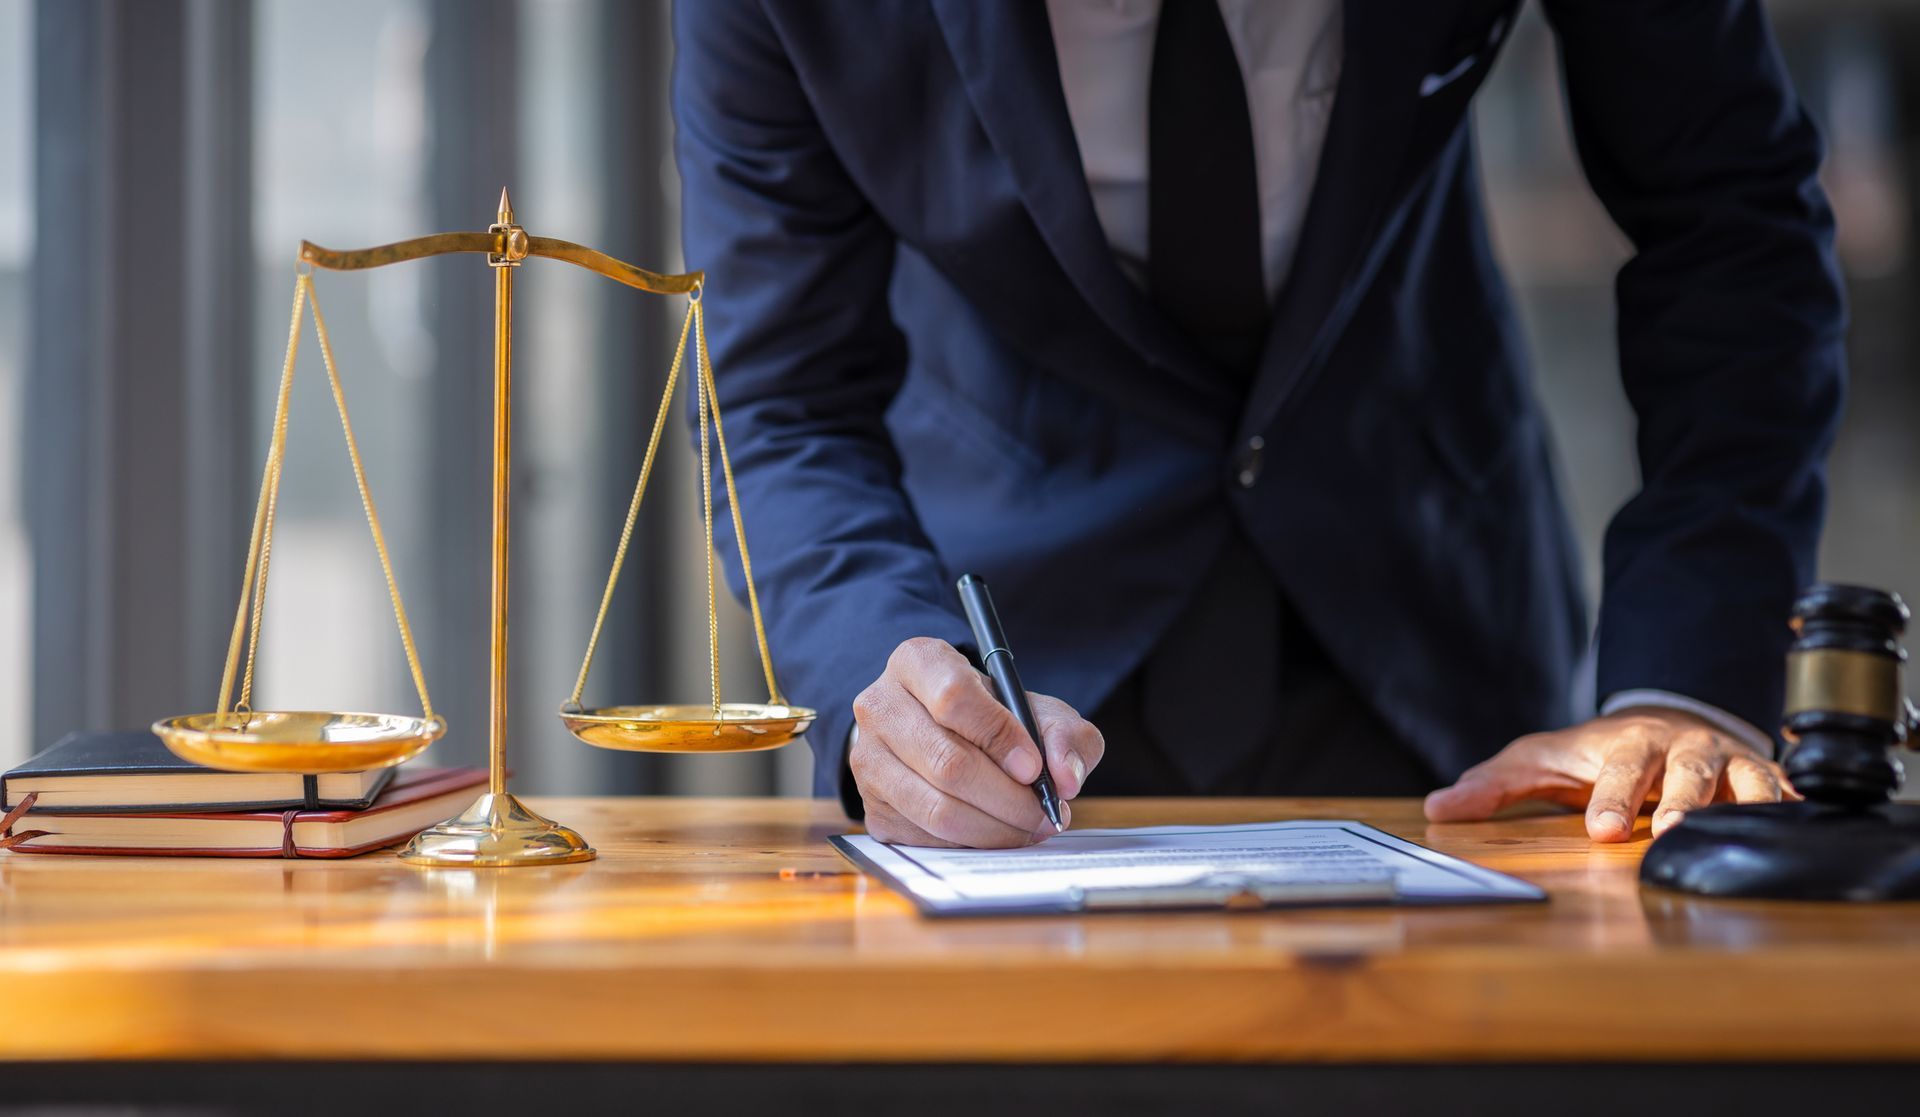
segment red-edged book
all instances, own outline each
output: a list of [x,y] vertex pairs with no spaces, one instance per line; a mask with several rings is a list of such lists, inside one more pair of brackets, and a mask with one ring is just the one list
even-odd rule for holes
[[403,769],[366,809],[121,814],[43,813],[30,808],[12,821],[12,852],[32,853],[246,857],[343,858],[391,846],[466,808],[488,775],[479,769]]

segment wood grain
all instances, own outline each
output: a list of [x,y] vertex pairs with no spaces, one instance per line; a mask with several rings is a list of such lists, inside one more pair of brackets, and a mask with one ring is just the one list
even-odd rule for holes
[[[1640,890],[1633,874],[1647,841],[1592,847],[1573,816],[1544,816],[1473,825],[1428,826],[1411,800],[1143,800],[1076,803],[1079,826],[1350,817],[1546,886],[1552,902],[1528,907],[925,921],[885,888],[849,872],[823,839],[847,828],[832,804],[792,800],[546,799],[536,808],[583,831],[603,855],[587,865],[509,871],[415,870],[382,853],[341,863],[0,855],[0,979],[10,1023],[0,1030],[0,1059],[141,1058],[441,1059],[1202,1061],[1644,1059],[1648,1060],[1920,1058],[1920,904],[1854,907],[1706,901]],[[831,875],[781,880],[783,868]]]

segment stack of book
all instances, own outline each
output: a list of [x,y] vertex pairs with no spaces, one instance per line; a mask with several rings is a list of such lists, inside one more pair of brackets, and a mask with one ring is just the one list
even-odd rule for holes
[[0,848],[26,853],[341,858],[391,846],[464,809],[487,777],[479,770],[413,768],[315,775],[222,772],[176,758],[151,732],[76,732],[0,778]]

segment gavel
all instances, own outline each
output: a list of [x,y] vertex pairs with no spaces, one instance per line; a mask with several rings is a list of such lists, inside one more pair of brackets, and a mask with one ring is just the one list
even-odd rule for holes
[[1785,764],[1791,783],[1810,801],[1842,807],[1865,807],[1887,802],[1899,789],[1904,771],[1892,751],[1920,729],[1920,715],[1904,692],[1902,676],[1907,656],[1900,642],[1911,614],[1898,595],[1864,587],[1823,584],[1807,589],[1796,602],[1792,624],[1797,637],[1788,654],[1785,736],[1793,743]]
[[1860,586],[1817,584],[1802,592],[1794,603],[1783,734],[1790,745],[1783,766],[1803,802],[1714,806],[1691,812],[1650,847],[1640,869],[1643,883],[1708,896],[1847,901],[1867,901],[1920,898],[1920,805],[1893,802],[1904,775],[1895,751],[1920,731],[1920,717],[1902,684],[1907,655],[1900,642],[1912,614],[1898,595]]

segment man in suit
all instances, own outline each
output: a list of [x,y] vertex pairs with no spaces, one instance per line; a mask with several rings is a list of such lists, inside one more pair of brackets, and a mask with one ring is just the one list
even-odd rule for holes
[[885,840],[1008,847],[1048,834],[1029,788],[1041,758],[974,669],[952,582],[964,570],[988,578],[1035,701],[1048,763],[1063,794],[1424,793],[1432,819],[1475,819],[1526,797],[1584,807],[1592,839],[1624,840],[1649,801],[1656,833],[1705,802],[1789,795],[1764,728],[1778,724],[1790,597],[1811,575],[1843,378],[1843,311],[1815,133],[1791,90],[1757,0],[1542,0],[1557,35],[1579,152],[1591,184],[1635,249],[1617,284],[1621,376],[1637,416],[1642,488],[1610,525],[1596,637],[1598,710],[1571,708],[1589,633],[1570,539],[1510,302],[1488,246],[1468,108],[1514,20],[1518,0],[1005,0],[705,0],[677,5],[674,95],[688,262],[706,270],[713,357],[774,646],[794,697],[814,706],[818,781]]

